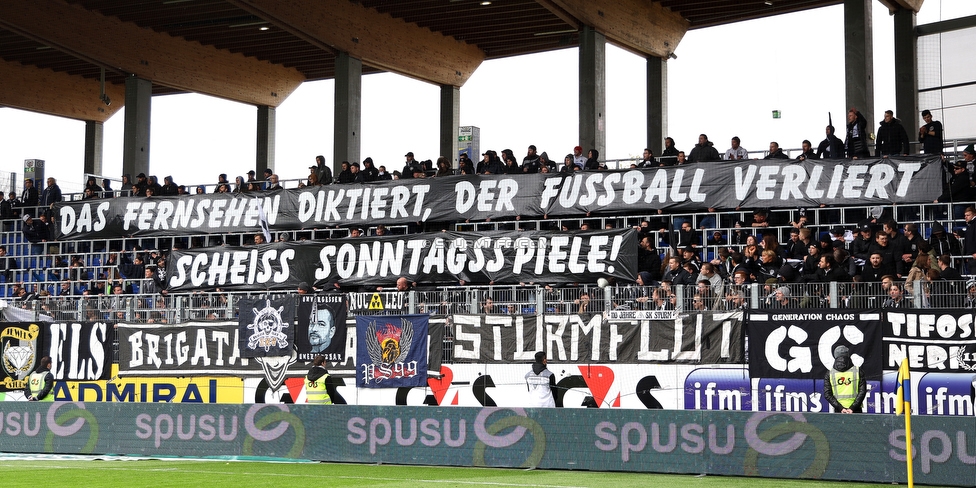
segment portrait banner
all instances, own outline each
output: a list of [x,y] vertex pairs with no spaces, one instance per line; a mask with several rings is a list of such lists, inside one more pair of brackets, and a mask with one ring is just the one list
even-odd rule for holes
[[308,294],[299,296],[298,313],[298,324],[295,332],[295,342],[297,346],[299,361],[310,362],[316,356],[321,355],[331,363],[339,363],[344,362],[346,350],[347,322],[347,300],[345,294],[330,293],[316,295]]
[[278,299],[241,299],[238,304],[239,312],[239,347],[245,357],[251,358],[292,356],[294,349],[294,321],[296,310],[295,296],[290,296]]
[[362,388],[393,388],[423,386],[427,386],[428,354],[428,330],[430,315],[377,315],[356,317],[357,355],[357,370],[356,385]]
[[834,363],[833,350],[842,344],[849,349],[852,361],[868,379],[878,379],[882,376],[881,326],[881,314],[877,311],[838,311],[834,309],[785,309],[777,312],[746,312],[745,325],[748,338],[749,374],[755,378],[823,379]]

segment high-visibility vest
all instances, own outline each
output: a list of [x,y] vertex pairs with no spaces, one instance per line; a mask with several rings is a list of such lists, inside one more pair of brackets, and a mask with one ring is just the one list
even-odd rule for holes
[[305,377],[306,395],[306,401],[310,404],[333,404],[328,393],[326,384],[329,374],[325,374],[316,380],[310,380],[308,376]]
[[832,369],[830,373],[830,380],[833,393],[838,402],[845,408],[850,408],[853,404],[858,394],[859,370],[856,366],[852,366],[848,371],[840,372]]
[[[36,397],[45,389],[45,376],[50,373],[46,370],[44,371],[35,372],[30,375],[28,379],[31,395]],[[39,401],[45,401],[54,402],[54,395],[50,392],[43,398],[38,398]]]

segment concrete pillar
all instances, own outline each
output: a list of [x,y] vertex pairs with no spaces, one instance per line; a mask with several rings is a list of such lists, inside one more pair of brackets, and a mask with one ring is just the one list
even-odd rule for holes
[[332,162],[334,175],[338,175],[339,164],[343,161],[356,162],[360,161],[361,140],[360,136],[361,124],[361,95],[362,61],[349,55],[345,52],[339,52],[335,62],[335,108],[334,153]]
[[274,171],[275,161],[276,107],[264,106],[257,106],[256,147],[256,178],[260,180],[264,180],[264,170],[267,169]]
[[125,81],[125,106],[123,152],[123,174],[130,174],[135,181],[135,175],[142,172],[149,174],[150,150],[150,126],[152,85],[151,81],[132,76],[128,76]]
[[[85,121],[84,172],[87,174],[102,175],[103,149],[103,122],[89,121]],[[97,182],[101,185],[101,180]]]
[[647,148],[650,148],[655,156],[659,156],[664,149],[664,139],[667,135],[668,126],[667,122],[668,116],[667,91],[667,64],[666,59],[649,55],[646,59],[647,63],[646,89],[647,103]]
[[597,149],[600,153],[600,160],[606,159],[605,147],[606,143],[605,130],[605,59],[606,37],[589,26],[584,26],[579,35],[579,143],[583,148],[584,156],[589,149]]
[[917,76],[918,62],[917,57],[916,14],[913,10],[901,8],[894,14],[895,99],[895,116],[899,118],[909,135],[910,140],[914,141],[920,124],[920,119],[918,103],[918,89]]
[[845,78],[846,104],[845,109],[839,120],[834,120],[839,133],[846,124],[846,113],[849,108],[856,107],[867,120],[867,130],[873,134],[877,129],[874,112],[873,57],[872,0],[844,0],[845,62]]
[[458,156],[458,148],[460,100],[460,92],[459,87],[448,85],[441,85],[440,102],[440,142],[439,146],[440,150],[440,156],[446,157],[452,164],[452,168],[457,168],[456,160]]

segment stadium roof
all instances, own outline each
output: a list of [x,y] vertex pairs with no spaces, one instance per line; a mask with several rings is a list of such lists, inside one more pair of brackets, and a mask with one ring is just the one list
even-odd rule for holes
[[[154,94],[198,92],[258,105],[278,106],[301,82],[334,78],[337,53],[343,51],[363,60],[363,73],[390,71],[440,84],[462,85],[483,60],[575,47],[584,24],[606,34],[608,41],[635,52],[666,58],[688,30],[843,3],[837,0],[557,0],[288,0],[8,0],[0,6],[0,84],[4,85],[0,105],[88,120],[106,120],[124,100],[124,79],[132,74],[152,81]],[[107,96],[119,102],[109,107],[99,101],[103,69]]]

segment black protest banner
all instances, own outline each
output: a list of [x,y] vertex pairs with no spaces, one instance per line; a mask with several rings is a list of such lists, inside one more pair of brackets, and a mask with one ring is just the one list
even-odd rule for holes
[[112,349],[115,338],[115,327],[102,322],[76,322],[72,323],[48,323],[42,325],[44,355],[50,356],[52,363],[52,373],[56,380],[66,380],[89,381],[107,379],[111,376],[111,365],[113,360]]
[[742,337],[741,312],[680,315],[672,320],[648,321],[608,321],[598,314],[551,315],[535,316],[453,315],[452,322],[454,335],[453,346],[454,363],[498,363],[531,362],[536,351],[547,351],[552,361],[575,363],[610,363],[625,364],[678,362],[701,363],[737,363],[743,361],[741,343]]
[[334,293],[316,295],[308,294],[299,296],[298,313],[298,323],[295,333],[295,342],[298,352],[298,360],[308,362],[318,355],[323,355],[328,362],[336,363],[344,360],[347,331],[347,299],[345,294]]
[[786,309],[778,312],[746,312],[745,325],[748,342],[749,370],[752,378],[782,378],[823,379],[834,363],[833,352],[836,346],[844,345],[849,348],[852,360],[869,379],[881,378],[882,367],[881,336],[882,330],[880,313],[876,311],[839,311],[832,309]]
[[718,162],[662,168],[552,174],[466,176],[342,185],[333,185],[245,194],[212,194],[174,197],[135,197],[55,203],[57,239],[102,238],[161,235],[210,234],[262,231],[262,210],[271,231],[295,230],[319,226],[393,224],[438,221],[484,220],[506,215],[537,218],[658,211],[691,211],[706,208],[730,209],[740,207],[814,207],[822,205],[870,205],[930,202],[942,189],[940,160],[936,157],[907,157],[886,159],[803,161],[764,160]]
[[296,296],[288,296],[280,299],[241,299],[238,303],[238,313],[240,333],[239,337],[240,341],[239,347],[243,352],[245,357],[270,357],[291,356],[295,343],[294,320],[296,312]]
[[909,369],[914,372],[972,373],[976,371],[976,330],[973,311],[960,309],[934,312],[930,310],[894,311],[883,311],[884,325],[883,345],[885,370],[897,370],[903,359],[909,359]]
[[509,284],[530,281],[550,283],[593,282],[599,277],[615,277],[624,281],[633,281],[636,277],[637,232],[631,229],[577,232],[552,232],[542,231],[475,233],[447,232],[401,236],[346,239],[340,241],[279,243],[257,246],[173,250],[167,262],[167,283],[169,291],[184,291],[215,287],[236,290],[296,289],[301,282],[316,283],[338,281],[345,285],[392,286],[401,275],[414,283],[456,284],[460,279],[472,284],[486,283]]
[[34,323],[6,323],[0,324],[0,376],[0,391],[19,391],[24,389],[28,376],[35,371],[40,359],[44,355],[42,351],[42,342],[41,325]]

